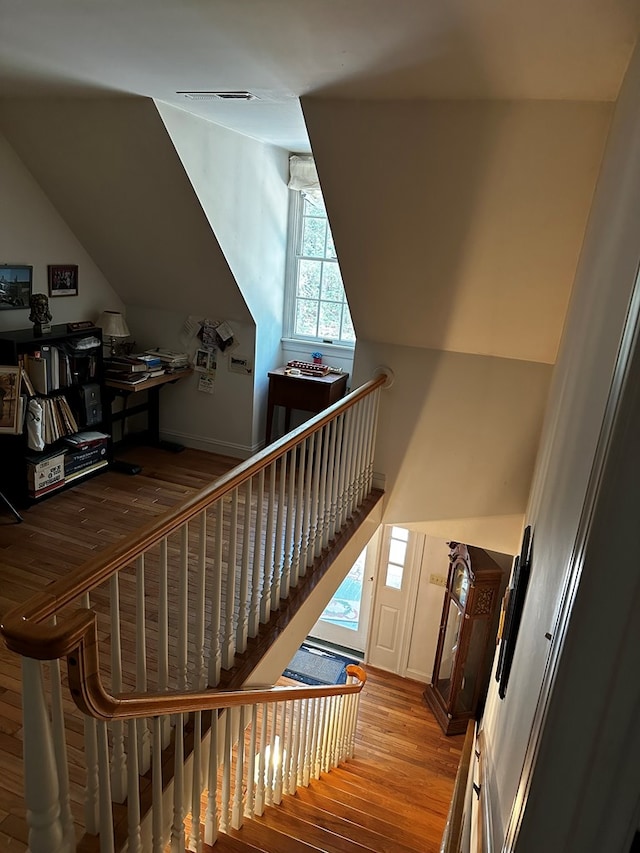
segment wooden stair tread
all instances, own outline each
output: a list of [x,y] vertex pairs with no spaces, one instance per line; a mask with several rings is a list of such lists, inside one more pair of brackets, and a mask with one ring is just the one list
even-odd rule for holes
[[[378,829],[371,828],[358,821],[358,815],[352,812],[349,818],[337,813],[332,809],[326,809],[321,805],[300,799],[296,797],[287,797],[280,807],[293,815],[330,831],[340,837],[363,846],[367,849],[392,853],[419,853],[422,849],[422,842],[421,838],[413,839],[415,843],[409,844],[407,840],[401,837],[402,833],[402,827],[382,826]],[[331,805],[331,801],[326,802]]]
[[[231,839],[249,842],[265,853],[324,853],[324,848],[316,846],[296,837],[291,836],[284,831],[263,822],[261,818],[255,818],[251,820],[245,819],[242,828],[238,830],[230,829],[227,834]],[[274,811],[271,806],[265,811]],[[216,850],[217,844],[212,849]]]
[[409,848],[413,848],[418,851],[422,850],[423,837],[417,830],[414,823],[409,824],[410,830],[405,822],[397,822],[398,815],[391,810],[376,807],[368,811],[364,800],[357,804],[353,802],[347,803],[339,799],[340,793],[338,789],[332,789],[332,793],[316,791],[315,785],[309,788],[300,788],[295,796],[302,802],[351,822],[360,827],[395,840]]
[[[279,828],[298,843],[306,842],[310,843],[326,853],[370,853],[374,849],[335,833],[329,828],[317,825],[310,821],[289,812],[283,807],[285,799],[279,806],[268,808],[261,817],[256,819],[256,823],[274,828]],[[395,853],[394,849],[389,847],[389,853]]]
[[220,832],[216,839],[215,845],[202,844],[202,853],[270,853],[269,849],[264,846],[258,846],[255,844],[236,836]]

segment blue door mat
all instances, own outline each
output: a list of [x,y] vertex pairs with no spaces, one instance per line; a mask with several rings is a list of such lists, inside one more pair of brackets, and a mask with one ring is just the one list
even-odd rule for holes
[[349,664],[359,664],[356,660],[322,650],[303,644],[282,674],[287,677],[309,685],[345,684],[347,679],[346,668]]

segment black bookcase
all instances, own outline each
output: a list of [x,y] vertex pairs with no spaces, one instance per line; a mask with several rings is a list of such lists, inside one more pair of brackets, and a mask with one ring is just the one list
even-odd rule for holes
[[[0,332],[0,365],[26,365],[28,357],[38,354],[50,356],[52,348],[57,349],[55,378],[46,392],[37,389],[35,396],[40,399],[63,396],[77,423],[79,432],[108,432],[103,405],[105,400],[102,331],[98,326],[70,332],[65,324],[53,325],[49,334],[39,336],[34,334],[33,328]],[[97,441],[84,447],[72,448],[62,437],[52,440],[40,451],[29,449],[27,438],[27,422],[19,435],[0,435],[0,490],[17,503],[24,505],[40,500],[71,486],[88,477],[106,470],[111,461],[111,441]],[[93,338],[99,343],[86,349],[78,348],[78,343]],[[22,394],[28,394],[27,388],[22,384]]]

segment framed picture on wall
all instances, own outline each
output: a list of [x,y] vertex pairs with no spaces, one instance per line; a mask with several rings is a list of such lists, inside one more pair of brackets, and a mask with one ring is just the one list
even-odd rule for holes
[[21,369],[17,366],[0,366],[0,434],[15,434],[18,430],[18,413],[20,402],[20,393],[19,395]]
[[48,265],[48,289],[49,297],[68,296],[78,296],[78,265]]
[[32,293],[32,266],[12,264],[0,265],[0,310],[28,308],[30,297]]
[[520,554],[515,558],[511,584],[509,591],[503,632],[496,671],[496,679],[499,683],[499,695],[501,699],[505,698],[514,655],[531,570],[532,548],[531,526],[529,524],[524,531]]

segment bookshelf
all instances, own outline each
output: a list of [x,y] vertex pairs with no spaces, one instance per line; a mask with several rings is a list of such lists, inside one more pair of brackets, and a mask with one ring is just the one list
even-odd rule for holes
[[0,452],[2,476],[1,489],[19,502],[25,504],[43,499],[107,468],[111,460],[111,442],[103,410],[104,390],[104,374],[102,329],[95,327],[69,332],[65,324],[53,325],[49,335],[35,336],[33,328],[0,332],[0,364],[4,366],[18,365],[23,367],[30,379],[22,382],[20,408],[26,410],[23,427],[19,420],[16,435],[0,434]]

